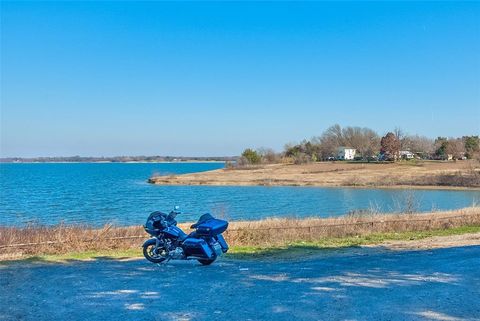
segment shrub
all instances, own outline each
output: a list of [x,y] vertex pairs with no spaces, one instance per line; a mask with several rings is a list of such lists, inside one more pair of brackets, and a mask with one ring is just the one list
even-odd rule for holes
[[252,149],[248,148],[246,149],[245,149],[241,156],[249,164],[255,165],[253,164],[259,164],[261,161],[261,157],[258,152]]

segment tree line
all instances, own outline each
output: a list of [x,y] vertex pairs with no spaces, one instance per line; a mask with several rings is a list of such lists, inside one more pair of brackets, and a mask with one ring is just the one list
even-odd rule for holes
[[439,160],[480,158],[480,141],[479,136],[464,136],[455,138],[439,137],[432,139],[424,136],[407,134],[399,128],[380,136],[375,130],[365,127],[358,127],[354,126],[342,127],[337,124],[326,129],[320,136],[316,136],[309,140],[305,139],[299,143],[286,144],[282,152],[278,153],[269,148],[245,149],[238,161],[239,165],[286,162],[303,163],[336,159],[338,150],[340,147],[352,148],[356,150],[356,160],[369,161],[386,160],[391,162],[402,158],[401,151],[408,151],[419,159],[434,159]]

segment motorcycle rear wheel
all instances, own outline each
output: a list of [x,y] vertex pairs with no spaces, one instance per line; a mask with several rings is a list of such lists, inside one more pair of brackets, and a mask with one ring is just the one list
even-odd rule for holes
[[198,259],[199,262],[203,265],[208,265],[212,264],[215,260],[216,259]]
[[163,262],[166,258],[166,251],[162,248],[155,249],[155,244],[148,244],[143,247],[143,254],[148,261],[155,263],[159,263]]

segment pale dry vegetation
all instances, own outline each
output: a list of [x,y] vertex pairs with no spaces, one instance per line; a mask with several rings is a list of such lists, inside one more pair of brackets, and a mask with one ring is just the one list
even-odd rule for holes
[[[145,239],[148,237],[141,226],[128,227],[115,227],[111,225],[106,225],[102,228],[98,229],[87,226],[76,225],[72,226],[62,224],[50,227],[46,226],[40,226],[33,224],[23,228],[11,227],[0,227],[0,258],[19,257],[43,254],[60,254],[72,252],[95,251],[122,249],[138,247],[142,242],[142,235]],[[11,247],[12,244],[20,244],[20,246]]]
[[[245,246],[264,247],[284,245],[293,242],[303,241],[308,242],[331,238],[340,238],[390,232],[398,233],[410,231],[426,231],[465,226],[480,226],[480,207],[473,207],[454,211],[417,214],[380,214],[354,213],[346,216],[335,218],[308,218],[304,219],[286,218],[273,218],[256,221],[231,222],[229,228],[225,234],[227,240],[232,247]],[[13,259],[37,255],[52,254],[63,254],[73,252],[137,249],[149,236],[144,232],[142,226],[126,227],[116,227],[108,225],[100,229],[95,229],[84,226],[72,226],[60,225],[52,227],[32,226],[18,228],[0,227],[0,259]],[[191,223],[184,223],[179,226],[187,232]]]
[[322,162],[298,165],[290,164],[273,164],[239,169],[233,168],[190,174],[178,175],[174,177],[160,176],[150,178],[149,182],[154,184],[169,185],[260,185],[273,186],[277,185],[296,186],[345,186],[368,187],[393,187],[397,186],[438,187],[448,188],[453,187],[480,187],[480,162],[473,160],[449,162],[433,161],[405,161],[394,163],[359,163],[337,162]]
[[308,218],[304,219],[282,218],[274,218],[257,221],[235,222],[227,232],[226,236],[230,243],[239,246],[269,246],[282,245],[292,242],[303,241],[307,242],[316,241],[327,238],[340,238],[356,236],[362,236],[375,233],[398,233],[414,231],[426,231],[473,225],[480,225],[480,208],[474,207],[455,211],[420,214],[371,214],[365,213],[353,214],[336,218]]

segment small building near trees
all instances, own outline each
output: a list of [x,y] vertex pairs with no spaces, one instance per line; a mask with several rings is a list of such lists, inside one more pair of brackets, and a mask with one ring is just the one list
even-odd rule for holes
[[400,158],[405,159],[414,159],[415,157],[414,153],[411,152],[407,150],[403,151],[400,151],[399,154]]
[[337,151],[337,159],[340,160],[354,160],[356,152],[356,149],[348,147],[339,147]]

